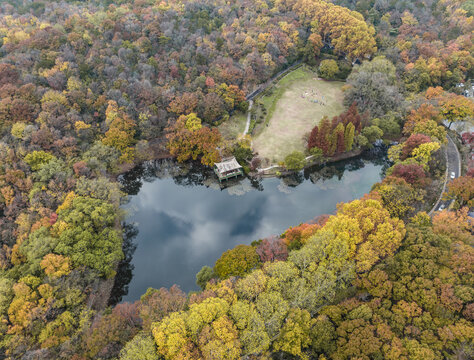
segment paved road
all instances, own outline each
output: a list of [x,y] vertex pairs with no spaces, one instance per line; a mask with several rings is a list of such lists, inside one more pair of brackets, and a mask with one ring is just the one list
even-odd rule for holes
[[[453,179],[461,176],[461,162],[460,155],[456,146],[452,139],[448,135],[447,156],[447,179],[442,192],[443,194],[446,190],[446,188],[449,183]],[[449,207],[454,200],[442,200],[442,194],[441,195],[437,202],[429,214],[432,215],[433,211],[438,211],[449,208]]]

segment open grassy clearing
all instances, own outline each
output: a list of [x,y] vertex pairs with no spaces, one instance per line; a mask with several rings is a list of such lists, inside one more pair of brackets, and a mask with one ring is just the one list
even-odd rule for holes
[[332,117],[340,114],[345,109],[342,103],[343,97],[341,88],[344,83],[318,80],[317,74],[307,67],[302,66],[284,77],[256,100],[256,118],[258,124],[253,134],[253,150],[263,158],[267,158],[273,163],[283,161],[286,155],[296,150],[304,151],[305,147],[304,135],[308,133],[324,116]]
[[218,128],[224,139],[229,140],[233,140],[239,138],[240,135],[242,135],[245,129],[247,119],[247,115],[237,110],[228,120],[223,122]]

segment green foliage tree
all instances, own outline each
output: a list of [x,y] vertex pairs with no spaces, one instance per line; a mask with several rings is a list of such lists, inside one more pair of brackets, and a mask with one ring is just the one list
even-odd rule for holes
[[102,275],[109,277],[115,275],[115,266],[123,257],[121,246],[122,240],[120,233],[116,226],[118,220],[116,207],[102,200],[77,195],[70,193],[64,202],[58,209],[58,220],[55,224],[53,233],[57,236],[58,240],[54,251],[60,254],[68,256],[72,261],[75,267],[84,265],[96,270]]
[[14,296],[13,287],[14,282],[13,280],[6,277],[1,277],[0,280],[0,314],[5,314]]
[[353,146],[354,141],[355,129],[354,125],[352,123],[348,123],[345,129],[344,140],[345,151],[351,151]]
[[120,360],[156,360],[158,357],[155,344],[152,337],[146,334],[138,334],[130,341],[123,348],[120,353]]
[[260,261],[254,247],[246,245],[239,245],[234,248],[223,253],[221,257],[216,262],[214,269],[215,273],[222,279],[225,279],[231,276],[242,276],[259,265]]
[[369,144],[373,144],[376,140],[381,139],[383,136],[383,131],[378,127],[374,125],[371,126],[367,127],[366,127],[362,130],[361,134],[366,138]]
[[200,288],[204,290],[208,281],[215,277],[215,274],[213,269],[208,266],[203,266],[200,271],[196,274],[196,284],[201,287]]
[[300,170],[304,167],[305,163],[305,157],[303,153],[299,151],[294,151],[286,156],[284,162],[285,162],[285,166],[290,170]]
[[54,155],[51,154],[44,151],[33,151],[33,152],[26,155],[24,159],[26,163],[30,166],[33,171],[36,171],[40,169],[42,165],[46,164],[54,158]]
[[339,72],[339,68],[337,62],[334,60],[331,59],[327,60],[322,60],[319,66],[319,75],[323,78],[328,80],[332,80],[333,79],[337,76]]
[[376,126],[380,128],[383,132],[383,137],[391,139],[395,139],[399,138],[401,131],[400,124],[402,120],[400,115],[391,111],[380,118],[376,118],[371,120],[371,124]]

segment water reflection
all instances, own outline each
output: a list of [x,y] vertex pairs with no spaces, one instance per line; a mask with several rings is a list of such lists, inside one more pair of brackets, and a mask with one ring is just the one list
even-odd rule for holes
[[[323,167],[316,167],[281,178],[231,180],[222,188],[211,169],[204,169],[196,164],[179,164],[166,160],[147,163],[126,174],[120,179],[124,190],[131,195],[127,207],[129,214],[127,221],[140,230],[135,240],[137,247],[129,265],[134,267],[132,280],[129,285],[128,293],[122,300],[129,301],[137,300],[149,287],[168,287],[176,283],[185,291],[197,289],[194,276],[203,265],[213,266],[214,262],[224,251],[237,245],[280,233],[290,226],[310,220],[319,215],[334,212],[337,203],[357,198],[368,192],[373,184],[382,178],[387,163],[385,154],[375,153],[359,158]],[[117,294],[121,296],[127,294],[124,286]],[[125,284],[130,275],[126,273],[121,283]]]
[[132,263],[133,256],[137,246],[134,241],[138,234],[138,229],[134,224],[122,223],[124,241],[122,245],[122,249],[124,254],[124,259],[119,263],[116,276],[114,280],[114,284],[111,293],[108,304],[113,306],[121,301],[122,297],[128,294],[128,288],[133,276],[134,265]]

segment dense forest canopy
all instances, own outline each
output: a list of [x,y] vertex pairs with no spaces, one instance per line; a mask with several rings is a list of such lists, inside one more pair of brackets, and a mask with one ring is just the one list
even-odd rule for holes
[[[461,85],[473,79],[473,1],[438,0],[397,1],[251,0],[212,0],[168,1],[142,0],[43,1],[9,0],[0,2],[0,355],[9,359],[255,359],[259,358],[370,359],[466,359],[473,355],[472,226],[465,207],[473,207],[473,170],[452,182],[446,193],[458,211],[442,212],[432,219],[420,210],[444,172],[444,150],[447,131],[442,122],[457,122],[472,118],[474,107]],[[186,295],[177,287],[147,291],[137,303],[109,304],[110,291],[120,265],[127,261],[122,205],[127,198],[116,181],[117,175],[145,160],[172,154],[180,161],[194,159],[211,166],[222,154],[239,151],[244,161],[252,159],[251,151],[225,143],[216,127],[236,111],[247,112],[246,95],[300,59],[312,67],[324,63],[327,75],[347,79],[344,102],[349,109],[332,120],[324,118],[308,136],[308,153],[322,157],[347,152],[355,144],[364,149],[380,138],[401,142],[388,152],[393,164],[388,177],[362,199],[340,205],[335,215],[288,229],[284,234],[232,249],[222,255],[214,268],[204,267],[196,277],[204,291]],[[466,134],[463,141],[472,144],[472,135]]]

